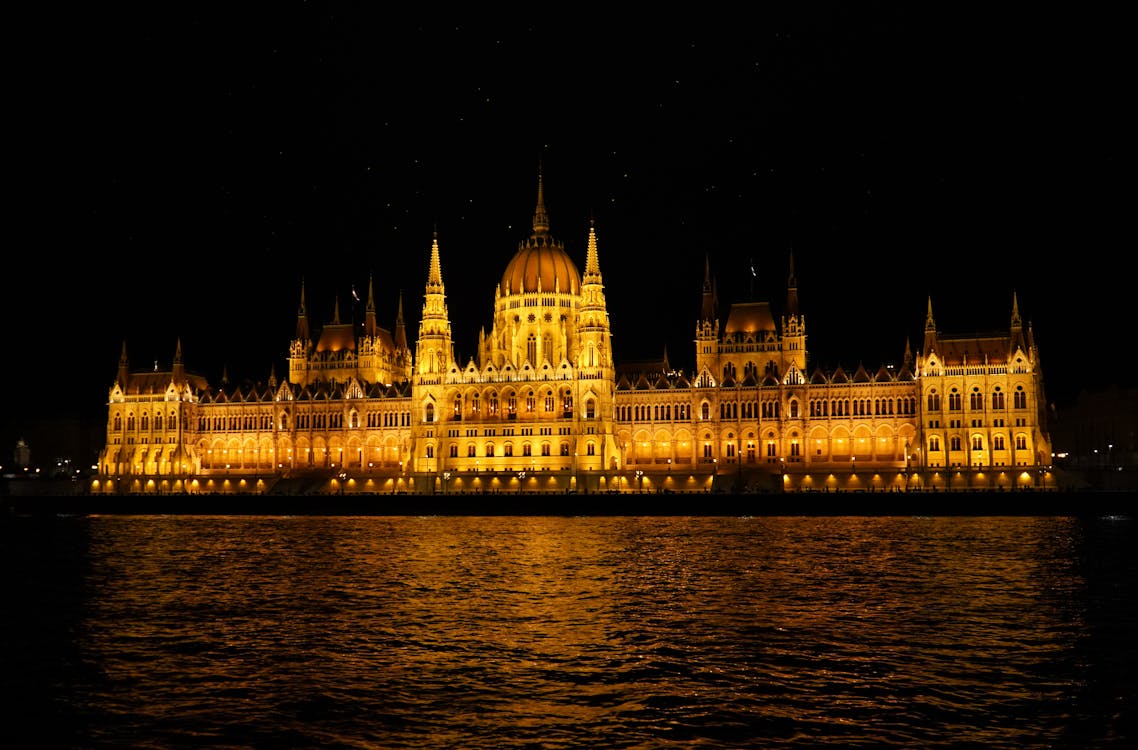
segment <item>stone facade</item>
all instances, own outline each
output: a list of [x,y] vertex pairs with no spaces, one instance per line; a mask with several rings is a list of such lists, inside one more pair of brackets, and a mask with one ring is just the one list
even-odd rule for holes
[[702,312],[695,326],[696,366],[692,373],[675,372],[665,361],[618,366],[614,359],[596,229],[590,226],[583,274],[551,232],[540,178],[532,234],[520,244],[494,291],[493,325],[479,337],[477,359],[463,365],[455,359],[438,236],[431,243],[422,314],[413,355],[407,340],[400,298],[394,331],[379,327],[370,283],[363,327],[340,323],[338,311],[313,339],[302,286],[296,333],[290,344],[288,380],[257,386],[213,386],[185,369],[179,341],[171,371],[131,372],[124,343],[118,374],[109,392],[106,440],[90,490],[97,493],[397,493],[873,491],[1054,488],[1039,354],[1013,294],[1008,329],[986,336],[952,337],[938,332],[930,299],[921,349],[914,355],[907,346],[903,362],[874,372],[810,369],[806,318],[799,310],[792,256],[785,304],[778,318],[769,302],[734,303],[721,321],[714,282],[705,272]]

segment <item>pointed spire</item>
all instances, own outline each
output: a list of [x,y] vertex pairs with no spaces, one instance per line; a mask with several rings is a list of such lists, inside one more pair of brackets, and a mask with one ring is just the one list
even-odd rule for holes
[[585,276],[587,280],[596,277],[598,281],[600,277],[599,259],[595,226],[595,219],[590,217],[590,223],[587,244],[587,251],[585,269]]
[[797,283],[794,262],[794,255],[792,249],[789,258],[789,264],[787,298],[787,313],[792,316],[799,315],[797,289]]
[[701,322],[713,322],[717,317],[715,293],[715,288],[710,271],[710,263],[708,254],[705,253],[705,275],[703,283],[701,314]]
[[1013,306],[1010,324],[1010,338],[1008,355],[1010,357],[1017,347],[1025,350],[1031,346],[1031,336],[1025,338],[1024,334],[1023,323],[1018,307],[1018,297],[1013,290]]
[[179,336],[176,342],[176,349],[173,361],[172,374],[172,381],[176,383],[181,383],[184,379],[184,368],[182,342]]
[[124,339],[119,361],[117,378],[119,385],[125,388],[129,380],[129,362],[127,354],[127,349],[125,340]]
[[305,287],[303,277],[302,280],[300,298],[300,303],[298,311],[298,318],[296,330],[296,339],[302,341],[308,341],[310,338],[310,332],[307,317],[305,297]]
[[395,326],[395,344],[397,351],[408,350],[403,310],[403,290],[399,290],[397,316]]
[[340,323],[339,305],[338,298],[338,293],[334,299],[334,305],[333,318],[332,325],[339,325]]
[[547,233],[550,227],[548,215],[545,207],[543,185],[543,176],[541,164],[539,162],[539,167],[537,197],[537,204],[533,219],[533,230],[535,234],[540,234]]
[[436,288],[441,291],[443,285],[441,271],[441,266],[439,250],[438,235],[437,231],[434,231],[429,264],[428,282],[427,283],[428,289]]
[[378,329],[374,299],[373,280],[369,273],[369,278],[367,294],[367,300],[365,308],[365,335],[369,337],[376,337]]
[[931,294],[928,299],[927,315],[925,325],[925,329],[923,351],[923,355],[927,356],[935,351],[937,336],[936,324],[933,315]]
[[[590,309],[604,307],[603,282],[600,269],[598,245],[594,217],[590,216],[585,267],[584,273],[581,277],[582,309]],[[567,290],[560,289],[560,276],[555,281],[555,291],[568,291],[572,293],[578,291],[573,289]]]

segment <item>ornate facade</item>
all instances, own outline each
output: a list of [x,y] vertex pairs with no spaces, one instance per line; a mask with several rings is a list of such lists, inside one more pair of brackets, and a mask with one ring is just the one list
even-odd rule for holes
[[91,490],[100,493],[404,493],[816,491],[1054,487],[1040,360],[1030,327],[1024,326],[1013,294],[1009,327],[991,336],[952,337],[939,333],[929,300],[922,347],[914,356],[908,344],[900,366],[882,366],[877,372],[810,369],[805,316],[799,311],[793,256],[781,316],[766,302],[733,303],[722,321],[711,272],[705,272],[702,312],[695,326],[696,367],[692,373],[675,372],[665,362],[618,367],[614,360],[596,229],[590,225],[583,273],[551,232],[540,177],[532,233],[522,241],[493,292],[493,322],[477,341],[477,361],[456,362],[438,236],[432,242],[415,354],[407,343],[400,298],[394,332],[379,326],[370,282],[363,325],[340,323],[339,308],[313,339],[302,284],[296,333],[289,347],[287,381],[214,388],[185,369],[178,341],[171,371],[131,372],[125,345],[108,401],[107,440]]

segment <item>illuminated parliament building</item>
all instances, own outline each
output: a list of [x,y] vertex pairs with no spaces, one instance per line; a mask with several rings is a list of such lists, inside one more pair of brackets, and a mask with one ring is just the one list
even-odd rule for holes
[[540,175],[531,234],[520,242],[493,291],[493,319],[478,337],[476,359],[456,361],[438,236],[431,243],[417,339],[408,342],[401,295],[393,328],[380,327],[370,281],[363,324],[341,322],[338,309],[319,327],[309,317],[302,282],[295,335],[289,344],[287,380],[270,377],[265,385],[212,385],[186,368],[178,340],[169,371],[131,371],[125,343],[108,399],[106,441],[90,491],[97,493],[190,493],[377,494],[880,491],[1048,488],[1054,482],[1039,357],[1030,325],[1024,325],[1013,293],[1008,327],[986,336],[953,337],[939,332],[929,300],[920,350],[906,346],[902,363],[874,370],[815,369],[808,358],[806,317],[799,309],[793,256],[790,260],[785,301],[777,315],[770,302],[737,302],[720,318],[715,283],[705,271],[701,315],[694,322],[695,368],[689,373],[672,371],[665,362],[622,367],[614,358],[596,226],[590,223],[583,269],[552,234]]

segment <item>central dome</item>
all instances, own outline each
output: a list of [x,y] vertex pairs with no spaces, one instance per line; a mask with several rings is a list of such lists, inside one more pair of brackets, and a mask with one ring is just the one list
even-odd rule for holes
[[544,204],[542,180],[539,174],[537,207],[533,219],[533,235],[519,243],[518,251],[506,267],[500,286],[500,292],[502,296],[538,292],[556,292],[572,294],[579,294],[581,281],[579,272],[575,264],[566,252],[562,244],[549,234],[549,223]]

